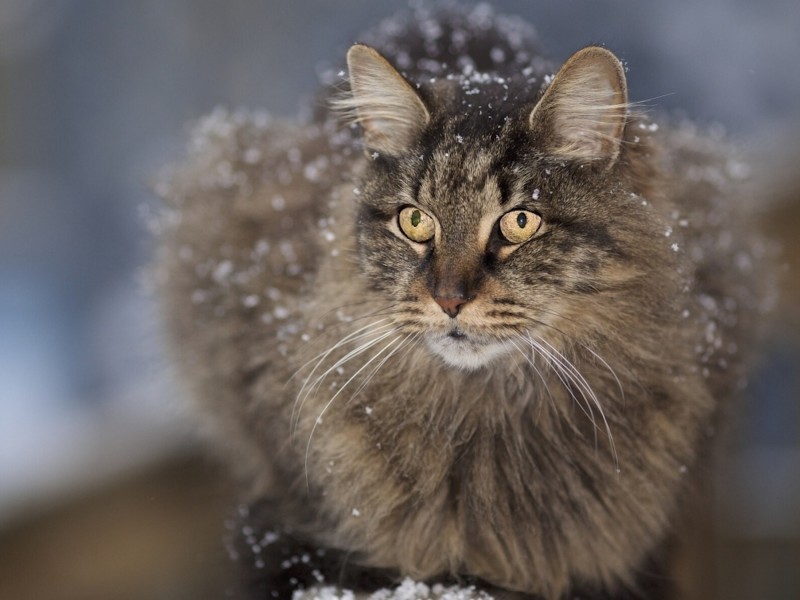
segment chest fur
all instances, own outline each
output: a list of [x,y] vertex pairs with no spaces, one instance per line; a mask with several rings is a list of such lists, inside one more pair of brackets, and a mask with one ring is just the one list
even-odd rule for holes
[[624,415],[608,411],[614,443],[563,392],[551,391],[549,396],[530,381],[509,379],[468,381],[444,375],[427,389],[430,401],[395,381],[378,382],[370,394],[352,400],[319,425],[310,446],[310,474],[322,491],[322,512],[335,522],[328,544],[356,549],[362,561],[375,566],[395,568],[414,577],[427,578],[448,573],[467,573],[513,589],[556,596],[573,577],[600,578],[611,583],[623,578],[632,556],[641,556],[662,532],[673,506],[671,489],[679,475],[681,458],[654,446],[648,432],[665,426],[658,411]]

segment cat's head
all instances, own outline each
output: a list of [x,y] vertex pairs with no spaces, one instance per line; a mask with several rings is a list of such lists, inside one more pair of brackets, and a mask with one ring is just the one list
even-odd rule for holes
[[338,103],[361,126],[368,165],[360,185],[357,233],[360,264],[372,287],[391,303],[393,320],[405,331],[424,336],[428,347],[450,365],[467,369],[477,369],[503,354],[529,350],[532,339],[542,346],[559,335],[572,336],[577,320],[584,335],[611,315],[617,292],[635,280],[648,259],[637,250],[635,238],[646,233],[626,175],[625,132],[629,115],[624,68],[610,50],[590,46],[573,55],[543,89],[520,86],[505,77],[470,73],[423,82],[407,81],[377,50],[357,44],[348,53],[351,92]]

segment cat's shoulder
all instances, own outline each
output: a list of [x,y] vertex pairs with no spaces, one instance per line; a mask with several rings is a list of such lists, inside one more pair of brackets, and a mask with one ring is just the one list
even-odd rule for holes
[[349,139],[344,140],[326,124],[275,118],[263,111],[231,110],[219,107],[196,122],[190,132],[185,158],[167,169],[156,186],[156,191],[172,209],[181,213],[221,209],[231,217],[262,220],[280,224],[287,215],[298,209],[315,211],[319,194],[331,188],[340,179],[341,165],[351,151]]

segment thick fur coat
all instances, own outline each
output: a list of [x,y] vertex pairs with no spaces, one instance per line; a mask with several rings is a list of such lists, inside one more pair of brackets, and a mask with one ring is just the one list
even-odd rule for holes
[[174,356],[216,440],[247,487],[245,502],[267,501],[256,527],[278,526],[313,547],[344,554],[349,563],[423,581],[465,577],[490,587],[552,599],[583,590],[637,594],[644,565],[662,552],[693,477],[703,471],[710,434],[743,381],[744,357],[761,302],[758,290],[759,246],[736,205],[740,168],[721,143],[685,124],[657,125],[628,103],[624,70],[611,52],[594,46],[578,52],[553,76],[530,29],[480,9],[439,15],[420,10],[410,19],[386,23],[349,52],[349,92],[330,91],[335,110],[324,109],[310,122],[278,122],[262,114],[215,112],[197,127],[189,159],[159,187],[167,201],[157,274]]

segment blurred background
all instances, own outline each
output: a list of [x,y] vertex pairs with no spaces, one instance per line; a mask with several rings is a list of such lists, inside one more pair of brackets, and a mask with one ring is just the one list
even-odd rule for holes
[[[181,156],[188,124],[218,106],[264,108],[281,117],[303,113],[323,71],[336,65],[360,31],[403,6],[406,2],[357,0],[186,0],[119,2],[100,0],[0,0],[0,599],[222,598],[226,589],[222,532],[231,493],[220,470],[202,458],[162,351],[155,307],[140,280],[152,248],[144,224],[155,203],[147,186],[163,165]],[[560,61],[585,44],[603,42],[627,61],[632,100],[645,100],[665,111],[681,111],[704,124],[719,124],[744,145],[751,157],[764,228],[784,246],[784,291],[733,442],[726,448],[715,486],[716,507],[697,555],[708,564],[700,578],[701,598],[734,599],[800,599],[800,251],[797,232],[800,222],[800,6],[797,0],[722,0],[655,2],[595,0],[498,0],[490,3],[500,12],[518,14],[534,24],[553,59]]]

